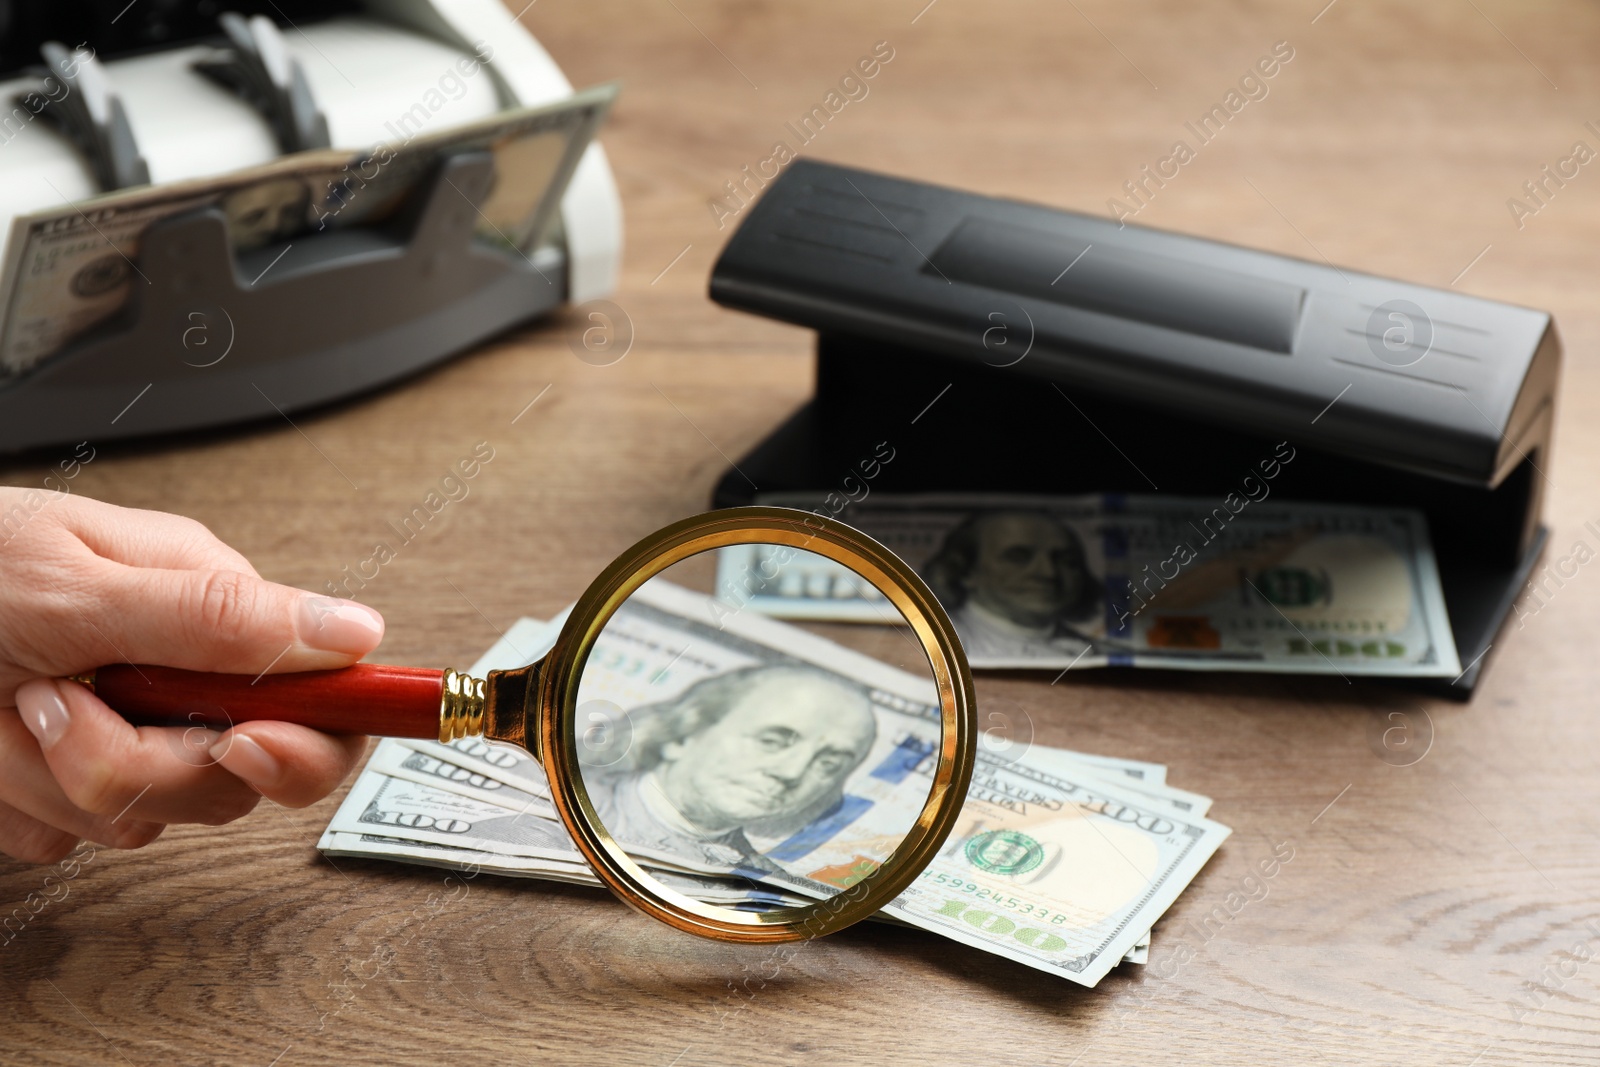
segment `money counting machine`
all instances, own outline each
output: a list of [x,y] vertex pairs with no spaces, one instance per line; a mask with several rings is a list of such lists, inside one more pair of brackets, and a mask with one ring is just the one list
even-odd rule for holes
[[[566,301],[589,301],[614,287],[621,242],[620,204],[606,158],[582,121],[569,130],[560,157],[535,162],[542,189],[499,171],[492,151],[440,151],[422,167],[419,144],[449,141],[450,132],[570,98],[573,90],[553,61],[497,0],[377,0],[316,3],[293,0],[126,5],[74,0],[57,4],[0,4],[0,220],[7,238],[0,348],[0,451],[186,429],[267,417],[351,395],[416,371]],[[111,195],[204,192],[247,168],[293,168],[306,152],[345,150],[364,180],[399,182],[404,168],[372,147],[389,145],[417,179],[380,226],[285,226],[282,203],[247,201],[271,181],[246,191],[244,208],[224,212],[215,204],[139,223],[138,210],[109,207]],[[483,240],[490,196],[530,202],[531,230]],[[48,287],[39,279],[92,244],[102,253]],[[28,218],[53,212],[64,220],[31,231],[55,243],[24,249]],[[82,247],[47,232],[50,225],[78,227]],[[111,315],[101,313],[119,285],[128,293]],[[605,102],[584,113],[597,123]]]
[[1046,493],[1157,492],[1220,500],[1285,442],[1295,456],[1273,487],[1282,499],[1418,507],[1427,516],[1463,674],[1452,682],[1429,683],[1466,700],[1548,536],[1540,520],[1561,354],[1553,319],[1543,312],[1118,222],[802,160],[766,188],[726,246],[711,276],[710,296],[720,303],[817,330],[815,397],[726,472],[714,494],[719,507],[747,502],[759,492],[812,491],[847,498],[863,490],[860,463],[892,448],[893,463],[872,466],[871,492],[997,491]]

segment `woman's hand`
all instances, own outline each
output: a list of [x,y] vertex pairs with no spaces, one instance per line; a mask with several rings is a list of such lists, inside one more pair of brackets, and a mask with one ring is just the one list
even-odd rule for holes
[[382,638],[383,621],[376,611],[348,600],[325,597],[264,581],[245,559],[193,520],[164,513],[127,509],[60,493],[0,487],[0,851],[28,862],[53,863],[85,838],[111,847],[136,848],[155,840],[167,823],[223,824],[250,812],[262,796],[289,807],[307,806],[335,789],[365,751],[364,737],[334,736],[286,723],[250,722],[221,733],[199,726],[133,727],[82,685],[58,679],[119,661],[249,675],[348,666],[372,650]]

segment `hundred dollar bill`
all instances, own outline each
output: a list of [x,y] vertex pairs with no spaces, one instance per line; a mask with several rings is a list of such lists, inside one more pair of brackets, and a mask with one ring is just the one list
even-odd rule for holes
[[1001,766],[981,760],[959,821],[938,856],[887,910],[925,929],[1091,987],[1149,937],[1150,927],[1171,905],[1231,831],[1217,822],[1176,812],[1170,806],[1099,780],[1055,775],[1028,767],[1023,760]]
[[1211,797],[1176,787],[1164,781],[1155,782],[1104,774],[1102,766],[1084,760],[1079,754],[1043,745],[1032,745],[1026,750],[1024,761],[1029,767],[1065,777],[1082,777],[1086,769],[1099,772],[1108,784],[1116,785],[1127,791],[1158,801],[1186,814],[1203,816],[1208,813],[1213,802]]
[[[328,827],[329,833],[396,840],[414,848],[418,845],[437,845],[449,849],[496,856],[495,865],[535,877],[547,872],[570,881],[576,868],[587,866],[560,822],[478,801],[428,785],[401,780],[374,772],[360,776]],[[735,876],[720,876],[681,871],[653,871],[653,878],[708,903],[735,905],[756,903],[774,906],[794,905],[805,898]]]
[[329,856],[369,859],[404,860],[409,863],[455,870],[475,870],[515,877],[527,877],[539,880],[596,886],[600,884],[585,864],[568,865],[553,861],[535,861],[472,849],[384,836],[328,829],[318,841],[318,849]]
[[[922,574],[951,615],[973,667],[1052,669],[1114,665],[1181,669],[1454,677],[1460,668],[1424,516],[1418,510],[1289,502],[1231,494],[1215,499],[1139,495],[1037,496],[969,495],[872,496],[844,507],[837,516],[886,544]],[[779,564],[761,546],[736,546],[719,553],[718,596],[775,617],[851,621],[899,621],[876,591],[839,566],[810,555]],[[774,494],[761,503],[811,510],[821,502],[816,496]]]
[[[461,740],[446,746],[433,742],[385,740],[369,761],[366,773],[385,772],[418,781],[438,783],[439,787],[516,809],[540,807],[541,795],[522,789],[536,780],[542,788],[543,774],[531,757],[511,747]],[[1090,773],[1112,767],[1112,781],[1122,781],[1125,788],[1151,800],[1152,804],[1165,803],[1186,814],[1205,816],[1212,800],[1159,782],[1141,783],[1137,778],[1117,777],[1116,759],[1091,756],[1035,744],[1027,750],[1027,764],[1070,776],[1086,777]],[[1126,951],[1124,962],[1143,964],[1148,958],[1150,939],[1148,930],[1140,941]],[[382,853],[382,838],[372,838],[368,853]]]
[[566,863],[584,862],[562,826],[537,814],[486,803],[439,787],[400,779],[377,772],[360,776],[329,824],[330,829],[351,833],[385,836]]
[[[592,886],[602,885],[574,848],[571,863],[431,842],[329,829],[319,842],[319,848],[330,856],[363,858],[402,859],[425,865]],[[425,745],[452,755],[459,752],[452,746],[417,741],[415,750],[394,739],[382,740],[362,773],[369,776],[384,774],[445,789],[518,811],[537,806],[541,798],[418,749]],[[804,902],[781,894],[766,895],[750,891],[734,892],[688,873],[655,869],[654,876],[703,900],[744,903],[752,901],[771,907]],[[1151,935],[1147,932],[1142,940],[1126,952],[1123,962],[1142,964],[1147,962]],[[507,777],[520,777],[505,770],[505,760],[486,764]],[[503,752],[516,754],[516,750],[503,746],[493,746]],[[545,817],[555,819],[553,807]],[[520,757],[531,765],[531,757]]]
[[[319,841],[319,849],[329,856],[368,859],[401,859],[418,865],[599,888],[601,884],[586,864],[564,865],[502,854],[403,839],[327,830]],[[738,906],[742,910],[763,910],[794,905],[794,899],[760,890],[733,891],[708,879],[667,871],[657,876],[665,883],[680,891],[709,903]]]
[[[384,740],[370,759],[365,773],[383,773],[423,783],[519,811],[532,810],[547,812],[546,818],[555,819],[553,809],[544,800],[542,771],[531,757],[511,747],[461,739],[448,745],[416,740]],[[1153,805],[1165,803],[1186,814],[1204,815],[1211,799],[1158,783],[1141,786],[1136,780],[1124,779],[1125,788],[1149,799]],[[1088,780],[1097,767],[1084,761],[1083,754],[1034,744],[1027,751],[1029,765],[1048,763],[1050,768]],[[1149,952],[1148,930],[1142,942],[1128,949],[1126,962],[1143,962]],[[381,839],[373,838],[380,845],[367,851],[382,852]],[[537,782],[538,793],[523,789]],[[1116,764],[1114,759],[1098,757],[1105,764]]]
[[[397,859],[421,864],[588,885],[600,885],[553,813],[542,768],[523,749],[464,738],[447,745],[418,740],[389,738],[380,740],[361,775],[318,844],[328,855]],[[804,898],[750,882],[653,867],[654,878],[706,902],[758,909],[804,903]],[[474,675],[526,665],[547,653],[567,613],[549,621],[519,619],[470,669]],[[368,811],[374,797],[402,800],[388,810]],[[479,817],[477,837],[460,825],[463,814]],[[484,806],[463,808],[460,801],[441,792],[484,802]],[[514,833],[499,832],[508,825],[520,828]],[[540,842],[536,849],[526,847],[530,838]],[[525,824],[528,818],[540,818],[543,823]]]
[[[512,784],[502,779],[510,775],[493,776],[474,769],[468,764],[473,758],[449,746],[431,742],[414,742],[415,748],[401,740],[386,739],[379,744],[367,762],[367,769],[373,772],[437,788],[518,812],[526,812],[554,821],[558,816],[545,788],[533,793],[525,788],[529,783]],[[507,754],[518,758],[518,767],[536,772],[542,781],[543,775],[536,762],[506,746],[480,741],[479,745],[492,758]],[[434,751],[421,749],[423,745],[433,746]]]
[[[1125,786],[1131,792],[1152,801],[1166,805],[1186,814],[1197,816],[1204,816],[1209,814],[1214,798],[1168,785],[1148,788],[1135,785]],[[1063,766],[1058,764],[1055,772],[1070,775],[1070,765]],[[1030,761],[1031,765],[1038,766],[1038,761]]]
[[[734,613],[698,594],[652,581],[618,611],[596,642],[579,701],[610,701],[627,715],[613,730],[632,739],[620,757],[586,776],[586,788],[612,835],[634,854],[759,880],[803,895],[825,897],[853,885],[893,853],[928,796],[940,734],[936,693],[930,680],[753,612]],[[1026,752],[1007,763],[983,758],[957,832],[929,872],[886,910],[893,917],[1090,986],[1131,951],[1226,837],[1228,828],[1106,780],[1104,770],[1082,767],[1070,777],[1030,766]],[[739,821],[762,769],[756,756],[710,758],[721,738],[745,730],[830,738],[833,755],[812,792],[782,795]],[[967,903],[990,901],[1007,912],[968,920],[950,910],[949,894]],[[689,812],[725,828],[715,835],[698,829]],[[694,729],[684,732],[682,710],[693,708]]]
[[461,738],[446,744],[418,739],[399,739],[398,744],[458,765],[475,773],[498,781],[524,795],[532,795],[548,803],[550,795],[548,783],[542,766],[525,750],[518,747],[476,738]]
[[[800,828],[752,824],[721,840],[685,842],[671,833],[637,834],[637,822],[607,821],[608,827],[662,879],[699,879],[700,897],[761,907],[825,896],[849,885],[890,852],[927,794],[928,755],[938,741],[937,715],[928,683],[789,626],[754,616],[719,619],[699,595],[653,582],[606,631],[596,644],[582,697],[615,697],[633,711],[659,706],[663,690],[685,693],[700,681],[778,662],[808,662],[817,670],[872,683],[876,757],[861,761],[869,773],[847,776],[836,802]],[[1131,789],[1166,790],[1163,765],[1070,753],[1033,745],[1007,764],[986,759],[979,781],[1080,832],[1089,816],[1116,823],[1139,805],[1149,828],[1177,818],[1202,840],[1159,858],[1151,873],[1157,892],[1129,900],[1118,911],[1118,934],[1108,939],[1090,920],[1123,885],[1119,875],[1071,879],[1021,878],[1034,887],[1030,913],[1052,928],[1036,935],[1024,924],[995,940],[1008,919],[956,939],[1089,984],[1124,957],[1136,963],[1147,949],[1150,926],[1228,831]],[[542,772],[528,754],[507,746],[465,740],[449,745],[410,740],[384,742],[330,827],[327,845],[355,853],[438,862],[443,847],[474,857],[492,856],[537,878],[540,867],[555,867],[568,877],[577,855],[558,823],[534,815],[548,794]],[[559,626],[523,620],[474,667],[475,672],[520,664],[544,653]],[[885,917],[947,933],[943,902],[924,908],[926,893],[914,888],[885,913]],[[1052,850],[1046,873],[1077,864],[1076,845],[1041,834],[1041,847]],[[969,798],[963,821],[993,819],[993,797]],[[594,795],[616,787],[616,775],[609,769],[586,782]],[[1028,756],[1047,756],[1071,778],[1027,766]],[[647,727],[648,716],[628,716],[629,728]],[[566,862],[554,855],[556,841],[565,841]],[[383,770],[409,775],[413,782],[388,778]],[[1122,829],[1107,827],[1112,841]]]
[[1026,752],[1047,751],[1058,759],[1094,769],[1114,780],[1128,779],[1131,783],[1141,787],[1161,786],[1165,784],[1167,767],[1163,764],[1081,752],[1072,750],[1040,745],[1029,745]]
[[614,85],[585,90],[555,105],[506,112],[477,122],[415,136],[409,141],[357,151],[325,149],[297,153],[266,164],[215,177],[118,191],[16,218],[12,223],[0,289],[0,381],[36,366],[124,309],[136,287],[148,284],[138,265],[141,236],[156,222],[202,208],[215,207],[223,212],[232,249],[236,254],[328,229],[374,224],[392,217],[449,153],[482,150],[493,155],[497,180],[477,214],[477,238],[513,253],[526,254],[545,231],[573,168],[616,95]]

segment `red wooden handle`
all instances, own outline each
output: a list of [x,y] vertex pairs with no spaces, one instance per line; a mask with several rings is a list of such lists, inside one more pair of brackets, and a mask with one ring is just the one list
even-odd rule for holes
[[345,669],[251,676],[200,672],[153,666],[116,665],[99,668],[94,675],[94,691],[111,707],[135,725],[203,725],[223,729],[244,721],[271,720],[300,724],[328,732],[436,739],[439,732],[444,671],[363,663]]

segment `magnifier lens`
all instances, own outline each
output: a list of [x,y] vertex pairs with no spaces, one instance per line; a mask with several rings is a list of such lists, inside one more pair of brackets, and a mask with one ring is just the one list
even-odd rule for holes
[[605,622],[583,666],[570,728],[581,779],[595,821],[638,866],[642,888],[744,913],[813,905],[849,890],[891,857],[924,812],[941,742],[940,698],[928,655],[915,630],[873,582],[840,563],[801,549],[752,542],[700,553],[673,565],[633,592]]

